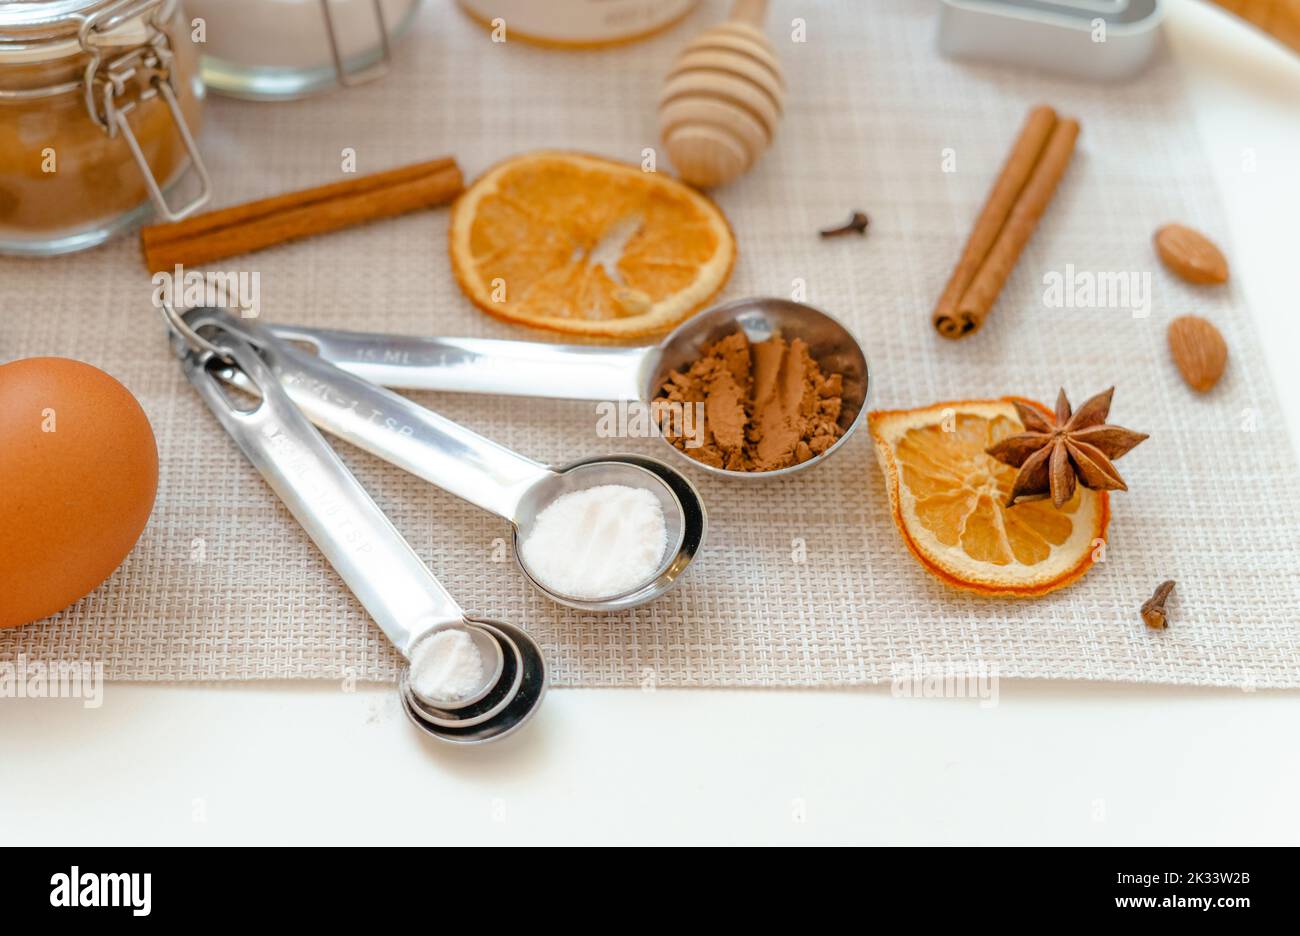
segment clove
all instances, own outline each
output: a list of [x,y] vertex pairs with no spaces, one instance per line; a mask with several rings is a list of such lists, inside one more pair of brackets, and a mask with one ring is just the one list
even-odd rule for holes
[[864,237],[870,222],[868,215],[861,211],[854,211],[848,223],[842,226],[819,230],[820,236],[824,238],[836,237],[855,232]]
[[1167,580],[1158,586],[1150,599],[1143,603],[1140,610],[1141,617],[1148,627],[1152,629],[1166,629],[1168,625],[1167,613],[1165,607],[1166,601],[1175,586],[1175,580]]

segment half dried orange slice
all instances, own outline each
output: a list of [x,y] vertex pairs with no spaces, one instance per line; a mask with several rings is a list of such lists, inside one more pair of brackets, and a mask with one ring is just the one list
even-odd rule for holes
[[1060,511],[1049,500],[1023,501],[1012,507],[1005,506],[1017,471],[985,454],[985,449],[1006,436],[1025,431],[1010,398],[995,400],[947,402],[920,409],[870,412],[868,422],[887,485],[893,517],[910,551],[929,571],[951,586],[990,595],[1038,597],[1074,582],[1088,570],[1104,538],[1109,518],[1108,494],[1079,486]]
[[453,207],[449,240],[452,268],[463,291],[481,310],[513,322],[566,333],[623,338],[665,331],[707,304],[728,280],[736,255],[735,239],[721,210],[705,196],[661,173],[642,171],[641,167],[576,153],[544,151],[517,156],[490,169],[461,195]]

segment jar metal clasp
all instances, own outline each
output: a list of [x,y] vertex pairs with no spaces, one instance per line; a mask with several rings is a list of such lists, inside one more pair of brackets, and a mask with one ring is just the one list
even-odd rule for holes
[[372,0],[379,31],[381,55],[379,61],[368,68],[350,71],[346,67],[340,47],[329,0],[319,0],[329,42],[331,54],[338,83],[344,87],[352,87],[375,79],[386,73],[391,54],[389,35],[382,6],[381,0]]
[[[172,53],[168,35],[156,19],[164,0],[120,0],[86,17],[80,26],[79,41],[90,57],[85,71],[84,90],[87,109],[92,120],[111,137],[122,134],[141,172],[151,199],[161,219],[173,222],[185,218],[209,201],[212,189],[210,177],[180,106],[173,82]],[[200,184],[198,194],[186,204],[175,208],[168,204],[159,181],[151,169],[128,119],[131,112],[142,103],[159,96],[165,103]],[[145,44],[106,61],[95,37],[121,25],[129,20],[146,16],[147,40]]]

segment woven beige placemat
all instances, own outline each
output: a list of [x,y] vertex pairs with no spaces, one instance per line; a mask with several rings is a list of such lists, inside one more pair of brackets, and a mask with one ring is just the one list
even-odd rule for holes
[[[1070,589],[1036,602],[979,599],[948,591],[912,562],[889,518],[883,483],[865,430],[825,466],[786,481],[742,485],[694,474],[711,514],[708,545],[680,589],[649,607],[605,617],[558,608],[528,588],[507,553],[508,525],[370,457],[344,447],[342,454],[420,554],[467,607],[528,626],[546,649],[556,685],[762,686],[855,684],[885,679],[916,664],[995,667],[1002,676],[1300,687],[1300,511],[1289,492],[1297,469],[1252,324],[1237,288],[1191,289],[1159,269],[1149,243],[1154,227],[1177,218],[1224,241],[1226,229],[1175,67],[1165,55],[1135,85],[1097,86],[939,59],[931,3],[877,2],[775,3],[768,27],[788,72],[789,109],[775,145],[752,174],[717,194],[739,237],[740,261],[723,298],[806,291],[806,299],[848,322],[874,365],[872,406],[890,408],[1012,392],[1050,400],[1062,383],[1077,401],[1115,382],[1114,421],[1152,434],[1121,466],[1133,493],[1116,495],[1107,561]],[[115,679],[394,678],[397,655],[185,383],[166,346],[134,239],[49,262],[0,259],[0,359],[52,353],[90,361],[122,379],[145,405],[163,456],[159,503],[142,541],[109,583],[50,622],[0,634],[0,657],[94,659]],[[506,155],[536,147],[570,147],[635,161],[656,142],[655,103],[661,76],[683,41],[724,13],[714,2],[659,38],[613,51],[563,53],[492,41],[445,2],[426,7],[381,84],[277,106],[213,99],[202,141],[223,205],[338,178],[342,150],[354,148],[360,172],[451,153],[471,176]],[[446,211],[436,211],[276,249],[220,267],[260,272],[264,316],[271,320],[397,332],[539,338],[476,313],[454,287],[445,256]],[[1027,107],[1043,100],[1083,121],[1081,150],[984,331],[961,343],[936,338],[928,314]],[[529,456],[555,462],[621,449],[662,455],[657,440],[600,440],[593,404],[418,393],[419,400]],[[1163,332],[1171,315],[1196,311],[1217,321],[1233,351],[1226,379],[1205,398],[1188,392],[1169,363]],[[1152,313],[1143,319],[1122,308],[1060,309],[1045,306],[1043,275],[1075,270],[1151,273]],[[1178,579],[1171,630],[1150,634],[1136,616],[1139,604],[1163,578]],[[856,208],[871,212],[871,236],[822,242],[815,233]],[[806,42],[791,41],[793,18],[805,19]]]

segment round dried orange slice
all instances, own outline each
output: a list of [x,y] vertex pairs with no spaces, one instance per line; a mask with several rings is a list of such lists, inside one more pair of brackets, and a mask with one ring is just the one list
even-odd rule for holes
[[704,195],[661,173],[643,171],[640,167],[576,153],[544,151],[517,156],[491,168],[459,197],[453,208],[449,241],[452,268],[463,291],[482,311],[513,322],[566,333],[621,338],[668,330],[709,302],[725,284],[736,257],[736,244],[728,222],[718,207]]
[[1049,500],[1023,501],[1012,507],[1005,506],[1017,471],[985,454],[985,449],[1007,436],[1025,431],[1010,398],[940,403],[922,409],[870,412],[868,422],[887,485],[893,517],[909,549],[925,568],[951,586],[990,595],[1038,597],[1074,582],[1088,570],[1104,537],[1109,518],[1108,494],[1078,486],[1072,498],[1058,511]]

